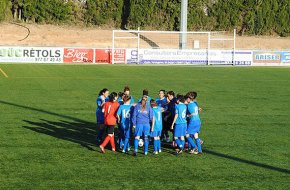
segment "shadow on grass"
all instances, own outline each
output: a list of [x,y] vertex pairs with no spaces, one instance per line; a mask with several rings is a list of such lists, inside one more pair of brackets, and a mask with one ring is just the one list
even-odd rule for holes
[[29,121],[27,120],[23,120],[23,121],[32,126],[22,126],[25,128],[33,131],[51,136],[60,139],[70,141],[74,143],[80,144],[82,147],[86,148],[91,151],[96,151],[92,148],[96,146],[95,141],[94,143],[96,133],[95,130],[95,125],[89,122],[70,122],[62,120],[55,122],[42,119],[41,118],[40,122]]
[[252,161],[244,159],[243,159],[233,156],[228,155],[221,153],[206,149],[205,152],[212,155],[223,158],[230,160],[236,161],[242,163],[243,163],[254,166],[271,170],[287,174],[290,174],[290,170],[282,168],[276,167],[269,165]]
[[[84,147],[91,151],[94,151],[93,147],[97,146],[94,142],[96,133],[95,130],[95,125],[94,123],[83,120],[69,116],[39,109],[27,106],[20,105],[0,100],[0,103],[20,108],[39,112],[60,117],[66,119],[72,120],[72,122],[62,120],[56,121],[40,120],[40,122],[35,122],[27,120],[24,120],[26,123],[34,126],[23,126],[24,128],[40,133],[52,136],[61,139],[73,142],[79,144]],[[252,161],[221,153],[210,150],[205,148],[204,151],[206,153],[217,157],[224,158],[229,160],[246,164],[262,168],[287,174],[290,174],[290,170]],[[167,143],[163,143],[163,148],[164,152],[173,153],[171,146]]]

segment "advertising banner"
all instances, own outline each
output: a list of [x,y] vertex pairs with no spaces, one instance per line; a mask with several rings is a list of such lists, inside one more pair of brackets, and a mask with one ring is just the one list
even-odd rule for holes
[[[112,63],[112,58],[111,49],[95,49],[95,62],[98,63]],[[115,49],[114,52],[114,63],[117,64],[125,64],[126,62],[126,49]]]
[[129,64],[137,64],[138,62],[138,50],[136,49],[126,49],[126,63]]
[[[208,50],[191,50],[163,49],[139,49],[139,60],[140,64],[193,64],[197,65],[201,64],[202,65],[210,63],[211,64],[231,64],[235,59],[235,65],[251,65],[253,61],[252,51],[239,51],[241,50],[235,52],[235,56],[233,56],[233,51],[229,50],[230,51],[220,50],[210,50],[208,55]],[[127,63],[133,63],[137,62],[137,57],[138,51],[133,49],[127,53]]]
[[253,52],[251,51],[241,50],[237,50],[235,53],[235,58],[234,56],[235,61],[235,65],[239,65],[240,66],[245,65],[243,66],[248,66],[252,65],[253,61]]
[[110,58],[111,58],[110,56],[111,50],[109,49],[95,49],[95,63],[109,63],[111,62]]
[[282,52],[281,55],[281,60],[283,64],[290,64],[290,51],[286,52]]
[[139,52],[139,64],[191,64],[206,64],[207,62],[207,51],[205,50],[189,50],[169,49],[140,49]]
[[41,47],[0,47],[0,62],[9,63],[62,63],[63,61],[63,48],[59,48]]
[[64,63],[93,63],[94,61],[94,51],[93,49],[89,49],[73,48],[64,48],[64,52],[63,59]]
[[[125,64],[126,62],[126,49],[114,49],[114,63],[117,64]],[[111,55],[110,55],[111,57],[113,56]],[[112,58],[111,61],[112,63]]]
[[269,51],[254,51],[253,54],[253,63],[256,64],[268,64],[279,65],[281,62],[281,52]]

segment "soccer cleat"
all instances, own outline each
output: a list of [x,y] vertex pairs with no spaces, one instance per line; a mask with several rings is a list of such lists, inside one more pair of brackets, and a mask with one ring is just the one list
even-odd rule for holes
[[188,153],[193,154],[198,154],[198,153],[197,149],[193,149]]
[[161,151],[163,150],[159,149],[159,153],[163,152]]
[[126,153],[126,151],[124,150],[122,150],[122,153]]
[[153,154],[157,155],[158,153],[158,151],[154,151]]
[[101,144],[99,147],[101,151],[101,153],[105,153],[105,150],[103,146],[102,148]]
[[179,150],[175,153],[177,155],[182,154],[183,150],[181,149]]
[[145,152],[144,155],[148,155],[148,152]]
[[134,151],[133,156],[137,156],[137,153],[135,152]]

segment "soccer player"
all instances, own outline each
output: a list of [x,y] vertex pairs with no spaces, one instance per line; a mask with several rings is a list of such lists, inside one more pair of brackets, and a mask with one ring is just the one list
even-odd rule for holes
[[[186,94],[188,98],[187,98],[189,102],[188,107],[188,116],[190,120],[189,121],[187,128],[187,132],[186,136],[188,141],[191,146],[192,150],[189,153],[200,154],[202,153],[201,141],[198,136],[198,135],[200,132],[201,123],[199,115],[199,108],[196,103],[197,92],[190,92]],[[191,136],[193,135],[194,138],[196,142],[196,146]],[[197,151],[196,149],[197,146]]]
[[140,102],[142,101],[144,96],[148,97],[147,98],[147,102],[150,106],[150,100],[152,99],[149,95],[149,91],[146,89],[144,89],[142,95],[143,93],[143,97],[138,100],[138,103],[142,103]]
[[130,87],[129,86],[125,86],[124,89],[123,93],[124,91],[124,95],[130,96],[130,102],[128,103],[133,104],[134,104],[134,99],[130,94]]
[[123,92],[119,92],[118,95],[118,102],[121,106],[124,102],[123,101],[124,93]]
[[116,92],[112,92],[109,96],[109,101],[105,103],[102,110],[104,113],[104,122],[106,130],[108,135],[107,136],[103,142],[99,147],[100,147],[102,153],[105,153],[105,148],[109,141],[110,141],[111,147],[112,147],[112,151],[115,151],[114,133],[114,129],[116,124],[117,118],[117,112],[119,107],[119,103],[117,102],[118,98],[118,96]]
[[144,135],[144,154],[147,155],[148,153],[149,141],[148,136],[150,133],[150,121],[152,121],[153,115],[151,106],[147,103],[148,99],[148,96],[144,95],[141,102],[136,105],[133,112],[132,120],[133,124],[133,128],[135,128],[134,137],[135,135],[134,144],[134,156],[136,156],[138,151],[138,145],[140,137]]
[[96,111],[97,125],[98,133],[96,139],[97,142],[101,142],[102,140],[104,129],[104,113],[102,111],[103,106],[108,100],[109,91],[106,87],[99,92],[99,95],[96,101],[97,107]]
[[131,96],[125,95],[124,94],[123,100],[124,104],[119,107],[117,114],[118,120],[119,125],[120,123],[120,129],[119,127],[120,132],[119,132],[122,139],[123,144],[123,148],[122,152],[124,153],[128,151],[127,150],[129,151],[129,146],[130,132],[132,124],[131,117],[133,111],[133,107],[130,103],[131,100]]
[[184,148],[185,141],[184,137],[186,134],[187,123],[186,118],[186,114],[187,108],[185,104],[185,97],[182,95],[177,95],[177,103],[175,110],[175,115],[172,124],[171,129],[173,130],[174,128],[174,139],[179,148],[179,151],[177,151],[177,154],[181,154]]
[[151,130],[151,134],[150,136],[154,138],[154,154],[158,154],[158,152],[161,152],[161,143],[160,139],[162,128],[162,116],[163,108],[159,106],[158,106],[156,101],[152,99],[150,102],[152,109],[153,113],[152,126]]
[[[163,124],[164,122],[165,124],[164,119],[166,115],[165,116],[165,112],[167,109],[167,98],[165,96],[165,90],[160,90],[159,92],[159,96],[156,100],[157,105],[160,107],[162,107],[164,112],[163,111],[162,116]],[[162,130],[161,138],[162,138],[161,140],[165,137],[168,143],[170,141],[169,136],[168,130]]]
[[158,106],[163,108],[166,109],[167,105],[167,100],[165,96],[165,90],[160,90],[159,92],[159,96],[160,97],[156,98],[156,102]]
[[163,129],[166,136],[166,142],[170,142],[169,134],[168,133],[171,129],[171,125],[172,125],[175,114],[175,107],[177,102],[176,101],[175,93],[172,91],[168,91],[167,94],[167,109],[164,113],[164,125]]

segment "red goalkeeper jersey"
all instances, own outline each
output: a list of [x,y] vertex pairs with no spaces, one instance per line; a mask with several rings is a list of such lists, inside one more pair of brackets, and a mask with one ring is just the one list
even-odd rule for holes
[[106,102],[103,107],[104,111],[104,120],[105,118],[104,124],[107,125],[116,125],[117,115],[118,114],[116,114],[119,107],[119,103],[115,102]]

